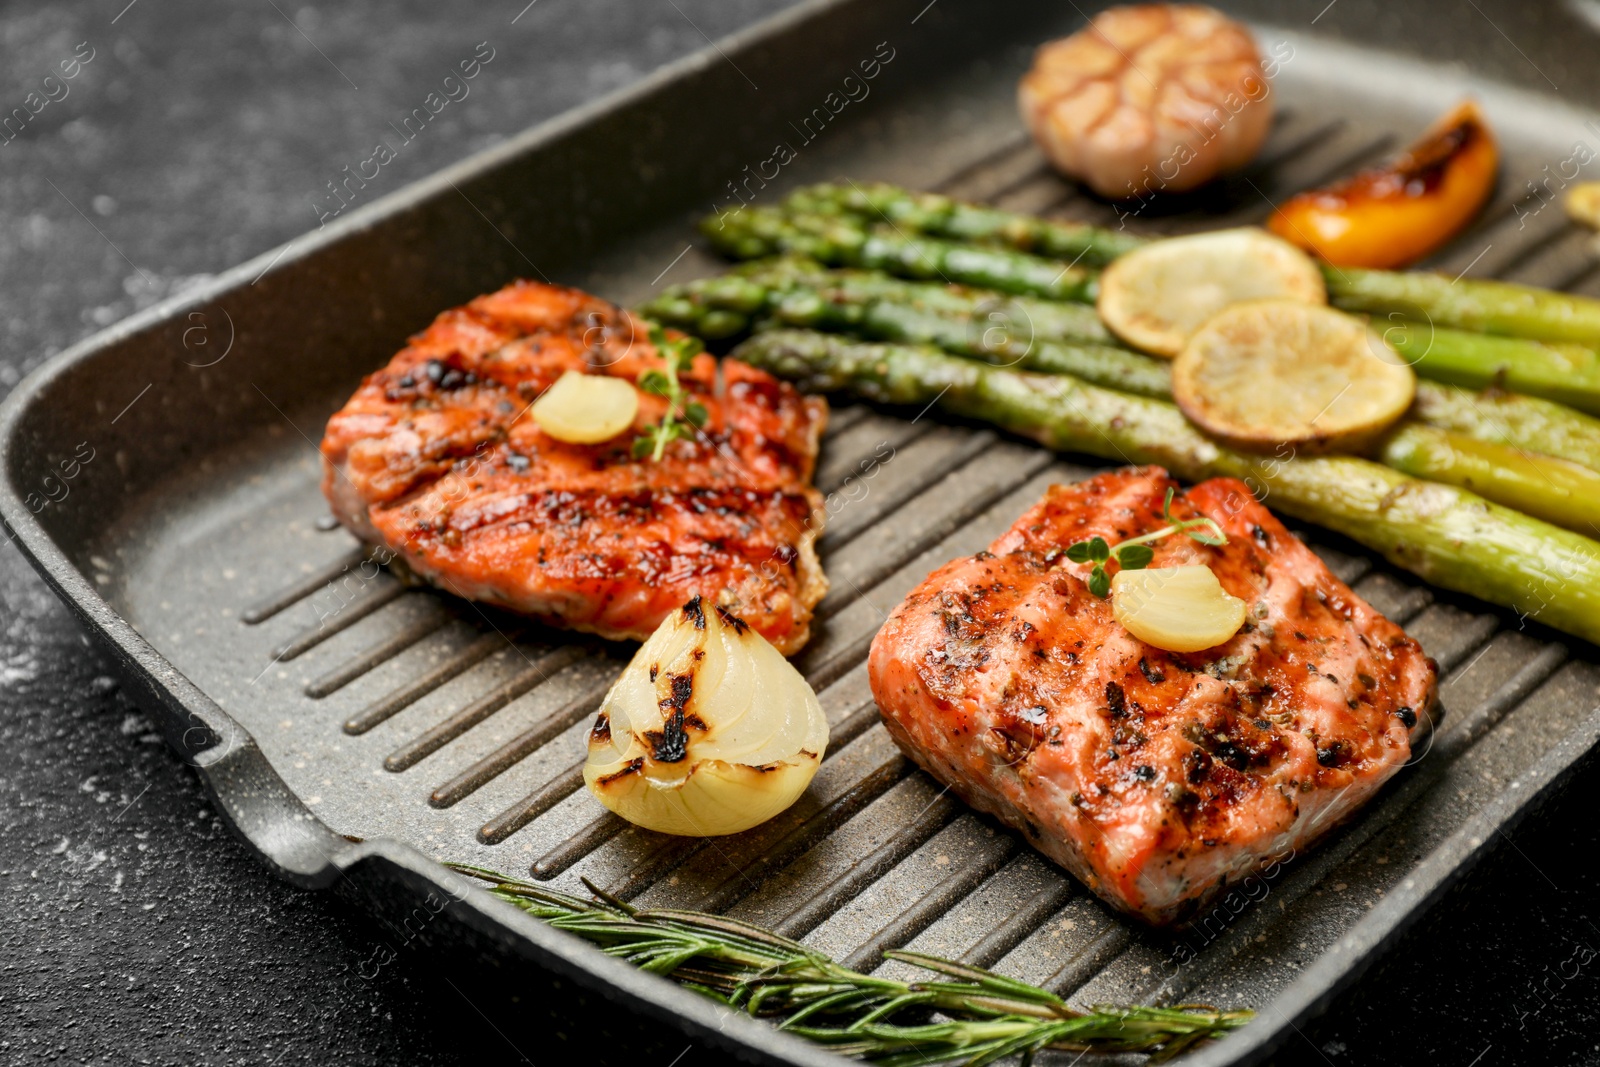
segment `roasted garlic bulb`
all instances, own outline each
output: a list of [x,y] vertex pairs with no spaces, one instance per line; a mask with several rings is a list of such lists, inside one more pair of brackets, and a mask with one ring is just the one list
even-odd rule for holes
[[667,618],[643,645],[607,695],[591,733],[584,777],[590,791],[609,809],[630,822],[652,830],[686,836],[717,836],[748,830],[785,810],[802,794],[820,765],[828,740],[828,726],[815,693],[796,669],[764,638],[735,615],[695,598]]
[[1246,28],[1215,10],[1201,5],[1149,4],[1112,8],[1098,14],[1082,32],[1042,46],[1018,90],[1022,116],[1045,155],[1057,169],[1110,199],[1143,199],[1157,192],[1190,190],[1253,159],[1268,133],[1273,112],[1270,85],[1258,49]]

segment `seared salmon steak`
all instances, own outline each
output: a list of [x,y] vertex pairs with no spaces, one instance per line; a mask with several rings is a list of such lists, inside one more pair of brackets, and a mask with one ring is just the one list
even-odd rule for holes
[[647,638],[667,614],[697,595],[738,615],[788,655],[807,642],[812,609],[827,589],[813,546],[825,514],[820,493],[809,484],[828,407],[758,369],[701,353],[680,374],[682,410],[697,402],[706,411],[702,426],[670,441],[660,459],[634,455],[636,439],[670,412],[667,397],[638,389],[638,413],[631,428],[599,444],[571,444],[546,434],[528,413],[532,404],[568,370],[637,382],[640,374],[666,366],[644,323],[619,307],[577,290],[521,281],[441,314],[382,369],[369,376],[325,428],[323,490],[338,520],[366,542],[386,548],[401,568],[452,593],[609,638]]
[[1437,668],[1414,640],[1357,596],[1235,479],[1213,479],[1175,495],[1172,518],[1212,517],[1228,536],[1217,548],[1178,535],[1154,542],[1153,568],[1206,563],[1228,593],[1246,602],[1245,625],[1223,645],[1180,655],[1143,643],[1114,620],[1111,601],[1092,595],[1085,582],[1092,564],[1069,562],[1067,547],[1097,535],[1112,543],[1160,529],[1165,492],[1176,484],[1162,469],[1149,467],[1106,473],[1050,492],[987,550],[938,568],[900,604],[872,642],[870,684],[890,733],[909,757],[971,805],[1000,818],[1113,906],[1157,924],[1183,922],[1226,886],[1314,841],[1359,808],[1408,758],[1435,719]]

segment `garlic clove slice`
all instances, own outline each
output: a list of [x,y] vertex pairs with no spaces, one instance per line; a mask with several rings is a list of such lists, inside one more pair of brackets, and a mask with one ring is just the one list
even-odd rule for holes
[[1246,603],[1225,591],[1213,571],[1205,564],[1118,571],[1110,584],[1114,619],[1135,637],[1155,647],[1174,652],[1196,652],[1222,644],[1237,634],[1245,619]]
[[599,374],[590,375],[569,369],[537,399],[529,411],[533,421],[550,436],[567,443],[590,444],[611,440],[631,427],[637,415],[639,403],[635,385],[623,379]]
[[606,807],[639,826],[677,835],[708,836],[735,833],[759,824],[791,805],[804,791],[821,762],[828,740],[827,723],[812,688],[774,647],[740,619],[697,598],[669,616],[640,649],[606,697],[591,735],[584,776],[590,790]]

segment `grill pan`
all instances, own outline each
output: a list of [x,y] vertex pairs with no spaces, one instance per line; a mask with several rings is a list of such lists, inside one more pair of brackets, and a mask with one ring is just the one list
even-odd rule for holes
[[[1473,600],[1433,590],[1327,532],[1300,531],[1340,577],[1420,640],[1442,666],[1445,721],[1430,746],[1351,823],[1312,852],[1251,879],[1178,934],[1151,933],[1118,917],[1008,832],[967,810],[901,757],[880,726],[865,680],[864,652],[887,611],[934,566],[985,546],[1048,486],[1098,469],[974,427],[848,404],[836,407],[817,472],[831,515],[820,549],[833,586],[798,666],[817,689],[834,732],[829,754],[808,796],[773,822],[732,839],[677,840],[626,826],[587,797],[577,771],[587,722],[628,651],[399,584],[326,520],[316,447],[326,415],[435,313],[520,276],[551,278],[630,304],[663,285],[723,269],[693,239],[692,220],[739,197],[771,204],[797,183],[841,176],[896,181],[1023,210],[1161,233],[1263,221],[1274,200],[1385,156],[1463,94],[1475,93],[1504,139],[1506,179],[1484,217],[1430,266],[1600,295],[1590,240],[1522,183],[1600,137],[1555,97],[1467,80],[1456,70],[1258,23],[1263,50],[1289,54],[1275,80],[1280,115],[1259,161],[1238,177],[1130,217],[1056,179],[1020,132],[1011,95],[1033,45],[1083,21],[1026,5],[849,1],[803,4],[598,104],[542,126],[87,340],[31,375],[0,408],[0,513],[26,554],[112,655],[239,832],[280,875],[308,888],[340,884],[398,911],[441,899],[451,920],[428,933],[533,960],[548,983],[529,1003],[530,1025],[616,1008],[751,1063],[831,1064],[838,1058],[631,968],[466,887],[432,860],[468,861],[579,892],[585,878],[632,902],[719,911],[765,924],[867,969],[891,946],[951,955],[1047,986],[1079,1002],[1203,1001],[1261,1011],[1249,1027],[1188,1058],[1193,1064],[1255,1063],[1269,1055],[1587,755],[1600,733],[1598,650]],[[864,98],[816,112],[882,41],[894,51]],[[767,175],[777,142],[798,151],[775,179]]]

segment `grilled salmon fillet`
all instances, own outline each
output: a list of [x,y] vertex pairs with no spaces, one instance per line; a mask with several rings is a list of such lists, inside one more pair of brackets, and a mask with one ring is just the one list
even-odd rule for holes
[[544,433],[528,414],[531,403],[569,369],[629,380],[664,366],[644,323],[614,305],[577,290],[521,281],[441,314],[382,369],[369,376],[325,428],[323,490],[340,522],[365,541],[385,547],[406,570],[453,593],[610,638],[645,638],[672,611],[698,595],[739,615],[787,655],[806,643],[812,610],[827,589],[813,546],[825,513],[821,496],[810,484],[827,402],[801,396],[793,387],[744,364],[700,354],[680,377],[689,402],[698,401],[708,412],[702,431],[672,442],[659,462],[631,455],[637,434],[667,413],[667,399],[641,391],[634,428],[598,445],[567,444]]
[[1179,535],[1155,542],[1154,567],[1204,562],[1248,609],[1243,629],[1222,646],[1189,655],[1164,652],[1133,637],[1085,586],[1089,564],[1072,564],[1063,553],[1070,544],[1099,535],[1111,543],[1161,528],[1164,492],[1176,482],[1152,466],[1106,473],[1072,486],[1056,486],[987,550],[936,569],[894,612],[871,645],[870,684],[887,726],[905,753],[970,804],[1005,821],[1113,906],[1157,924],[1185,921],[1230,883],[1311,843],[1361,806],[1408,758],[1435,715],[1437,667],[1405,633],[1359,598],[1234,479],[1214,479],[1175,496],[1174,518],[1212,517],[1228,535],[1227,545],[1211,548]]

